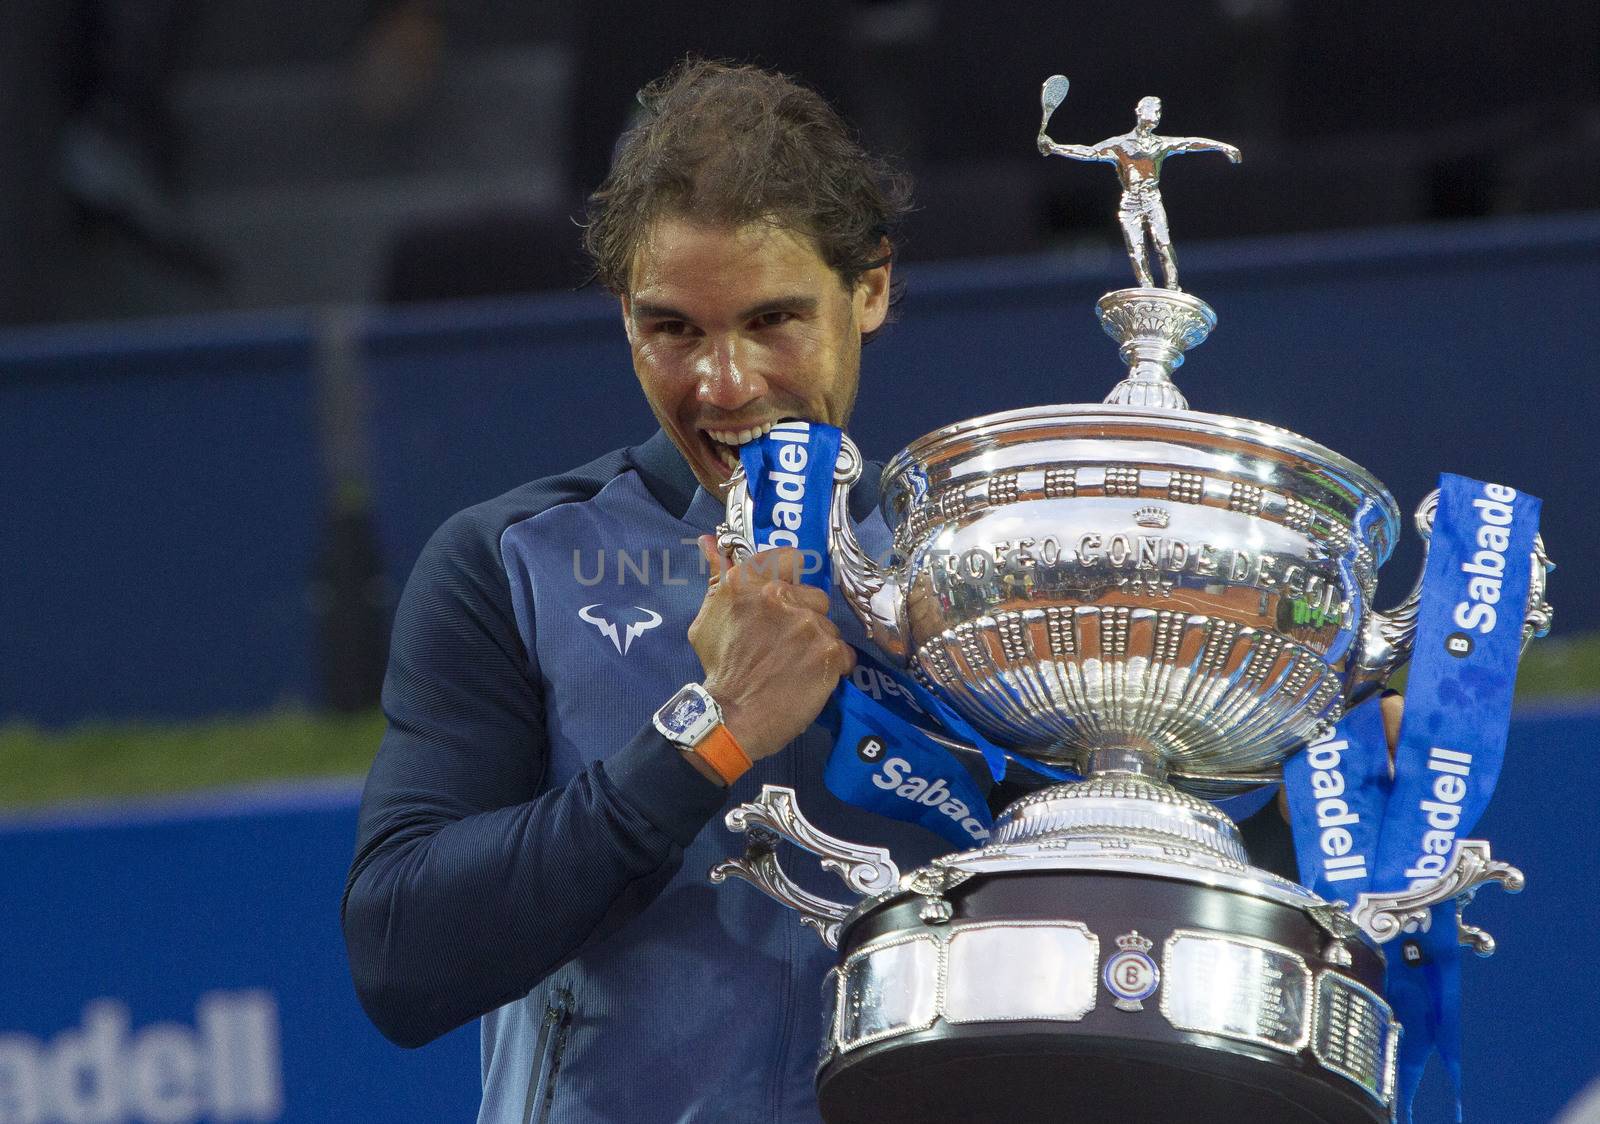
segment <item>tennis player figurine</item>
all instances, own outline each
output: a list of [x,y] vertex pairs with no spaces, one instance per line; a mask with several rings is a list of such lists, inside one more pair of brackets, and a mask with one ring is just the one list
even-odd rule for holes
[[1140,287],[1154,287],[1146,243],[1147,235],[1161,261],[1165,288],[1179,291],[1177,264],[1159,191],[1160,172],[1164,160],[1170,155],[1207,151],[1222,152],[1235,164],[1242,160],[1239,148],[1207,138],[1162,136],[1153,132],[1160,119],[1161,103],[1157,97],[1144,97],[1136,107],[1137,123],[1133,131],[1106,139],[1092,146],[1056,143],[1044,132],[1051,116],[1066,94],[1069,80],[1057,74],[1044,83],[1041,99],[1044,112],[1037,142],[1040,153],[1085,161],[1115,163],[1123,189],[1118,215],[1124,239]]

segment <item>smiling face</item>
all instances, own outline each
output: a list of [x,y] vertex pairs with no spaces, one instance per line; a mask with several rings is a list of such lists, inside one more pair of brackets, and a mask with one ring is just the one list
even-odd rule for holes
[[636,374],[657,420],[683,454],[701,485],[719,499],[738,464],[737,448],[788,417],[845,426],[857,391],[862,334],[880,328],[888,311],[890,266],[867,270],[852,289],[847,289],[807,236],[764,221],[736,227],[709,226],[673,215],[653,221],[638,245],[622,310]]

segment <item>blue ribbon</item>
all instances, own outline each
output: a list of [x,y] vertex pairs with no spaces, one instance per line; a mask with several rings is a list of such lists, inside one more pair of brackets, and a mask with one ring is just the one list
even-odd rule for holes
[[927,696],[905,689],[908,681],[858,648],[857,665],[849,677],[842,679],[823,721],[836,734],[835,746],[824,770],[824,784],[840,800],[882,815],[920,824],[964,851],[988,841],[993,825],[986,798],[971,775],[951,753],[928,736],[923,727],[938,724],[937,712],[927,707]]
[[[1387,746],[1377,700],[1352,709],[1333,734],[1310,745],[1285,765],[1284,772],[1301,880],[1325,898],[1352,901],[1363,891],[1417,888],[1439,876],[1457,841],[1473,829],[1492,795],[1502,766],[1541,501],[1506,487],[1444,473],[1424,579],[1402,728],[1390,780]],[[1429,1054],[1437,1047],[1454,1086],[1460,1120],[1459,985],[1461,954],[1457,942],[1458,909],[1452,901],[1435,907],[1421,931],[1404,936],[1387,957],[1386,993],[1403,1028],[1399,1070],[1400,1109],[1406,1121]]]
[[1492,797],[1502,766],[1531,573],[1530,558],[1541,502],[1502,486],[1445,474],[1424,578],[1422,605],[1407,687],[1407,705],[1396,755],[1396,780],[1380,843],[1376,875],[1380,884],[1420,886],[1440,874],[1456,839],[1471,833]]
[[[974,779],[948,749],[932,740],[921,727],[941,728],[981,749],[995,779],[1004,773],[1005,755],[916,682],[857,649],[857,670],[841,681],[820,721],[835,733],[835,745],[824,771],[824,783],[839,799],[885,816],[921,824],[964,850],[984,842],[992,829],[992,818],[983,795]],[[742,447],[740,454],[754,511],[751,533],[758,551],[786,546],[800,549],[806,557],[801,581],[827,591],[831,585],[831,568],[827,563],[833,473],[840,443],[840,431],[831,425],[797,421],[777,424],[767,435]]]
[[1389,756],[1379,700],[1374,698],[1350,710],[1336,728],[1285,762],[1283,773],[1301,882],[1329,901],[1342,900],[1353,903],[1358,894],[1369,889],[1390,788]]
[[[1503,761],[1531,572],[1530,559],[1541,503],[1506,486],[1445,474],[1440,481],[1441,492],[1424,578],[1421,612],[1407,686],[1407,706],[1395,759],[1395,780],[1379,843],[1375,885],[1383,889],[1422,886],[1439,876],[1457,841],[1472,831],[1491,799]],[[1389,989],[1418,1005],[1410,1013],[1427,1033],[1408,1033],[1401,1043],[1400,1076],[1406,1114],[1432,1046],[1437,1046],[1455,1087],[1460,1117],[1459,998],[1460,951],[1457,945],[1457,908],[1450,902],[1434,908],[1427,930],[1388,962]]]
[[798,549],[804,554],[802,581],[826,592],[831,590],[831,567],[828,563],[828,525],[834,473],[840,442],[840,430],[830,425],[800,421],[779,422],[764,436],[741,447],[740,454],[754,511],[751,532],[757,552],[786,546]]

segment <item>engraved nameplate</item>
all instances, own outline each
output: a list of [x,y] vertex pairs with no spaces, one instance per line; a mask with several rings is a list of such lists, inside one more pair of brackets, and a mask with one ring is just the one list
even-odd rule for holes
[[1053,922],[1010,922],[956,927],[948,940],[945,1016],[950,1023],[1033,1020],[1078,1021],[1095,1006],[1099,940],[1080,923]]
[[938,1015],[941,974],[939,942],[930,935],[892,941],[852,954],[844,964],[845,988],[839,1024],[840,1047],[846,1050],[884,1038],[930,1027]]
[[1336,973],[1323,971],[1317,977],[1316,1026],[1311,1045],[1314,1055],[1322,1066],[1354,1081],[1381,1103],[1388,1104],[1393,1094],[1390,1060],[1391,1040],[1395,1027],[1391,1010],[1385,1002],[1367,988]]
[[1167,940],[1164,953],[1161,1009],[1173,1027],[1251,1042],[1292,1053],[1304,1048],[1309,1038],[1311,975],[1302,958],[1290,950],[1265,942],[1239,937],[1221,937],[1197,931],[1179,930]]
[[825,976],[822,988],[822,1037],[817,1063],[819,1067],[829,1061],[837,1051],[840,978],[840,971],[836,968],[830,968]]

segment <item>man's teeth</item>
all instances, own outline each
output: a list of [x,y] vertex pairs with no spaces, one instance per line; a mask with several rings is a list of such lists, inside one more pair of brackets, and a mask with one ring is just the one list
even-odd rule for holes
[[704,431],[713,443],[713,449],[718,459],[730,472],[738,469],[740,465],[737,448],[764,435],[772,429],[776,422],[768,422],[756,427],[736,431],[708,429]]
[[704,430],[712,439],[722,444],[737,447],[764,435],[772,429],[775,422],[768,422],[758,427],[734,431]]

